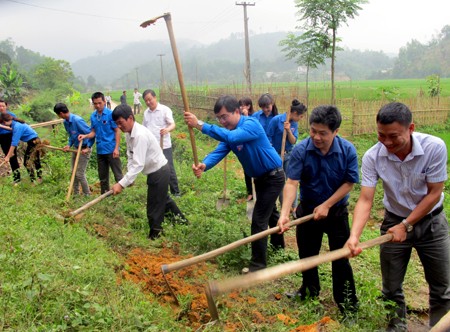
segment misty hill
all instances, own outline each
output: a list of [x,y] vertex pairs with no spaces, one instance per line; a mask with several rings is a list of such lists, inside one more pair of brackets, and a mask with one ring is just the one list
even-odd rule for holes
[[[100,56],[94,56],[74,62],[72,66],[75,76],[80,76],[86,81],[90,75],[90,80],[98,84],[116,89],[129,88],[136,86],[150,86],[159,85],[161,81],[161,60],[164,80],[168,82],[175,82],[177,77],[169,41],[160,41],[150,40],[145,42],[128,44],[122,48]],[[243,70],[245,63],[245,49],[242,34],[232,34],[230,37],[209,45],[204,45],[185,40],[176,41],[182,65],[185,82],[190,84],[197,83],[242,83],[244,79]],[[278,32],[254,35],[249,38],[252,76],[252,82],[295,81],[301,79],[302,71],[294,61],[286,61],[278,42],[286,37],[286,32]],[[392,68],[395,60],[382,52],[344,50],[338,54],[337,67],[337,75],[349,79],[367,79],[379,72]],[[311,74],[313,79],[323,79],[327,74],[329,65]],[[165,54],[161,59],[158,54]]]

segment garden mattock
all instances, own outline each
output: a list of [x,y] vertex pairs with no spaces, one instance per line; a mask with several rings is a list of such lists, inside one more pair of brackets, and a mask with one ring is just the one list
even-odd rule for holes
[[[269,235],[277,233],[280,231],[280,226],[275,226],[277,227],[270,228],[264,231],[239,240],[238,240],[227,245],[201,255],[192,257],[181,261],[170,264],[165,264],[161,266],[162,274],[167,285],[171,293],[174,297],[178,303],[176,296],[166,278],[164,274],[174,271],[182,269],[189,266],[203,262],[225,253],[241,246],[248,243],[267,237]],[[292,221],[286,226],[291,227],[307,222],[313,218],[314,214],[310,214]]]
[[[184,112],[190,112],[188,99],[185,87],[184,82],[181,65],[178,53],[175,39],[172,26],[171,15],[170,13],[164,13],[164,14],[151,19],[144,22],[140,25],[143,28],[155,23],[158,19],[163,18],[165,20],[168,32],[173,55],[176,67],[184,108]],[[196,146],[194,132],[192,127],[188,126],[189,133],[192,151],[193,153],[194,164],[197,166],[199,163]]]
[[[285,129],[283,131],[282,138],[281,153],[281,157],[282,163],[284,166],[285,149],[287,136],[287,130]],[[286,114],[286,122],[289,122],[290,120],[290,111],[287,111]]]
[[[247,289],[266,281],[271,281],[279,278],[285,275],[296,273],[308,270],[321,264],[348,257],[351,253],[349,248],[345,247],[336,250],[299,260],[264,269],[244,275],[228,279],[221,282],[211,281],[207,284],[205,290],[210,314],[213,321],[218,321],[219,317],[217,308],[214,299],[215,296],[223,294],[235,289]],[[365,249],[391,241],[393,238],[393,234],[385,234],[385,235],[360,243],[358,247]]]
[[67,195],[66,196],[66,201],[69,201],[71,196],[72,190],[73,192],[73,187],[77,170],[78,165],[80,156],[81,154],[82,145],[80,141],[78,148],[74,164],[71,178],[69,186]]
[[72,149],[66,150],[64,150],[64,148],[57,147],[46,144],[41,144],[40,148],[46,148],[54,150],[62,151],[66,152],[77,153],[77,150]]
[[85,210],[98,203],[104,199],[112,195],[113,194],[113,190],[110,190],[89,202],[76,210],[68,213],[68,216],[64,218],[66,219],[70,217],[73,217],[79,214]]

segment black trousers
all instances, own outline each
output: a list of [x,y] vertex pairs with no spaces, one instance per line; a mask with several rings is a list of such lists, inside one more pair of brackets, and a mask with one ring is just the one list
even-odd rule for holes
[[147,176],[147,183],[148,187],[147,194],[147,217],[150,228],[150,232],[154,231],[158,232],[162,231],[162,224],[164,220],[164,216],[166,213],[170,213],[174,216],[184,217],[180,210],[168,193],[168,186],[170,175],[170,167],[168,163],[157,171],[148,175]]
[[170,170],[170,175],[169,182],[170,192],[173,194],[179,194],[180,192],[178,184],[178,181],[174,165],[172,148],[166,148],[168,149],[163,149],[163,153],[166,158],[168,161],[169,166]]
[[[39,138],[36,138],[32,139],[27,142],[27,147],[24,156],[24,164],[29,174],[31,181],[34,181],[36,176],[35,173],[35,169],[39,179],[40,178],[42,177],[42,172],[40,160],[40,154],[37,150],[36,153],[34,153],[36,146],[40,141]],[[33,160],[30,160],[31,155],[33,158]]]
[[115,181],[117,182],[121,180],[123,176],[122,171],[122,167],[120,158],[113,158],[113,153],[109,154],[97,154],[98,173],[101,189],[102,194],[110,190],[109,176],[110,177],[109,169],[110,167],[114,175]]
[[252,178],[246,174],[244,173],[246,188],[247,195],[253,195],[252,180]]
[[[349,237],[350,233],[348,218],[348,210],[346,206],[331,207],[327,218],[319,220],[313,220],[297,226],[296,235],[300,259],[317,255],[319,254],[324,233],[328,235],[330,251],[342,248]],[[348,310],[352,311],[357,308],[357,301],[353,272],[348,259],[344,258],[332,262],[333,296],[341,312]],[[310,295],[314,296],[318,296],[320,289],[320,283],[319,279],[318,268],[316,267],[309,270],[302,272],[303,279],[303,283],[301,287],[301,292],[309,291]],[[296,212],[298,218],[312,213],[314,209],[308,209],[299,205]]]
[[[276,207],[276,201],[284,186],[285,180],[283,171],[282,170],[272,175],[268,175],[257,178],[254,179],[255,188],[257,200],[256,201],[252,218],[251,231],[252,235],[276,226],[280,215]],[[252,256],[249,268],[250,271],[255,271],[267,267],[267,238],[265,238],[252,242]],[[282,234],[272,234],[270,240],[271,245],[278,249],[285,248],[284,237]]]
[[[20,167],[17,156],[17,149],[16,147],[14,154],[10,159],[9,163],[13,174],[13,178],[14,182],[19,182],[21,178],[20,172],[19,169]],[[1,134],[0,137],[0,145],[5,156],[8,154],[11,145],[12,139],[12,133],[7,133],[9,134]]]

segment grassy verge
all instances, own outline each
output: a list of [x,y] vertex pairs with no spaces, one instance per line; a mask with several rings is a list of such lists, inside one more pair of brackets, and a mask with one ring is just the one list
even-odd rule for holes
[[[208,310],[200,311],[198,322],[194,324],[189,312],[196,303],[198,294],[192,292],[180,296],[181,306],[175,306],[164,296],[158,296],[155,289],[144,289],[143,285],[122,280],[123,271],[133,271],[127,260],[132,249],[139,248],[156,255],[167,249],[178,255],[198,255],[250,235],[250,224],[245,215],[245,186],[240,164],[234,156],[229,156],[228,187],[230,205],[221,211],[216,210],[215,203],[221,196],[223,188],[223,170],[220,165],[204,174],[201,179],[196,179],[191,172],[192,158],[187,132],[181,118],[176,115],[178,127],[173,135],[175,162],[181,189],[184,195],[176,201],[191,223],[188,227],[165,225],[165,238],[154,242],[147,241],[148,228],[145,211],[146,193],[145,177],[139,176],[135,186],[126,189],[121,195],[109,198],[88,210],[79,219],[65,224],[58,215],[84,205],[90,198],[76,197],[67,204],[64,200],[70,177],[69,156],[59,152],[48,152],[44,159],[44,184],[34,187],[30,185],[25,174],[23,184],[14,188],[9,177],[0,178],[0,194],[3,202],[0,228],[0,331],[185,331],[194,330],[219,331],[223,329],[246,331],[289,331],[299,326],[315,323],[327,315],[337,322],[328,329],[334,331],[373,331],[385,328],[385,308],[379,299],[381,280],[377,248],[369,249],[352,261],[361,307],[357,316],[350,321],[341,317],[332,299],[331,264],[325,264],[319,268],[322,285],[321,295],[318,299],[301,302],[288,300],[283,294],[301,286],[301,275],[292,275],[240,292],[234,292],[216,298],[223,326],[207,324]],[[244,246],[218,257],[207,265],[207,272],[203,273],[203,268],[194,267],[190,276],[182,277],[181,272],[172,272],[171,278],[185,278],[183,282],[203,286],[208,279],[221,280],[237,274],[250,258],[250,246]],[[426,285],[418,258],[414,256],[410,264],[405,284],[407,300],[412,310],[410,318],[419,320],[420,313],[427,308]],[[298,259],[293,231],[287,234],[289,247],[282,253],[270,252],[269,262],[271,266]],[[373,219],[365,229],[362,240],[378,237],[382,194],[379,190],[373,212]],[[196,141],[200,160],[215,147],[216,143],[196,131]],[[360,157],[377,139],[370,135],[352,139]],[[65,144],[64,129],[55,134],[43,130],[41,137],[47,137],[56,147]],[[92,157],[88,169],[89,184],[97,182],[96,161]],[[359,193],[358,186],[351,194],[351,212]],[[85,105],[72,110],[78,114],[90,114]],[[328,245],[325,237],[322,250],[327,250]],[[142,114],[137,117],[140,123]]]

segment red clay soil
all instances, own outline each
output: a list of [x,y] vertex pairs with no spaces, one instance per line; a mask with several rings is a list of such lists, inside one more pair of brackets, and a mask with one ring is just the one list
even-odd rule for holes
[[207,266],[204,264],[199,264],[165,274],[166,278],[174,292],[178,296],[188,295],[192,296],[192,300],[187,311],[180,311],[176,312],[178,307],[167,286],[160,267],[164,264],[170,264],[188,258],[179,256],[173,253],[170,249],[164,248],[158,253],[152,253],[140,248],[131,250],[124,264],[124,268],[120,275],[124,279],[141,285],[143,292],[154,295],[162,305],[170,305],[177,314],[177,319],[185,318],[193,328],[198,328],[203,324],[209,322],[211,318],[208,309],[205,290]]

